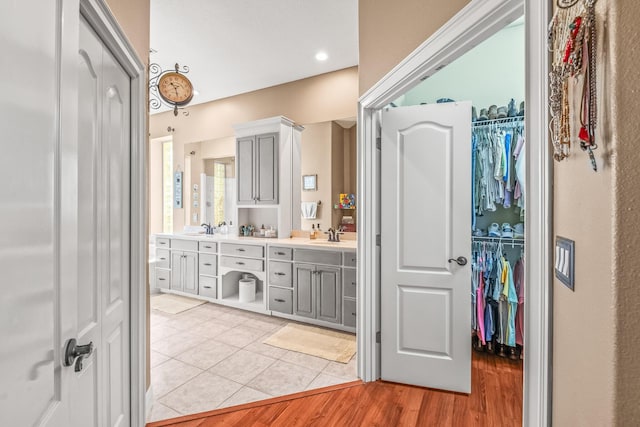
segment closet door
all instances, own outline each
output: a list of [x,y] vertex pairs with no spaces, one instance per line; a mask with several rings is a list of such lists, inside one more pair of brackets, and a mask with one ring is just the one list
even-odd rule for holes
[[396,108],[382,112],[381,230],[381,377],[385,380],[468,393],[471,389],[470,298],[469,286],[471,274],[470,265],[465,261],[470,259],[471,165],[471,102],[452,103]]

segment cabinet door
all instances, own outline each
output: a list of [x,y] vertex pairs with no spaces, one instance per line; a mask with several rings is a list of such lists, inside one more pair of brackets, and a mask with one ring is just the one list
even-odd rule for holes
[[272,133],[270,134],[258,135],[256,138],[256,169],[257,173],[256,188],[257,204],[278,204],[278,134]]
[[183,252],[179,251],[171,251],[171,278],[170,285],[171,289],[181,291],[183,290]]
[[340,268],[328,267],[322,267],[318,266],[316,274],[317,288],[317,319],[336,323],[340,323],[341,319],[341,302],[342,296],[341,285]]
[[199,293],[198,292],[198,257],[197,253],[189,252],[184,252],[184,276],[183,291],[195,294]]
[[315,268],[313,265],[299,264],[294,265],[294,314],[306,317],[315,318],[316,316],[314,285]]
[[237,138],[236,157],[237,202],[239,204],[255,204],[254,183],[255,179],[254,172],[254,149],[255,137]]

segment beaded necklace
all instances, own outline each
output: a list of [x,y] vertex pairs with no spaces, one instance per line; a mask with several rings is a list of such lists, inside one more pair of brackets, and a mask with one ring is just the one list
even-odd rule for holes
[[584,78],[581,96],[579,141],[581,149],[588,153],[593,171],[598,170],[593,152],[598,147],[595,143],[595,130],[597,117],[596,78],[596,31],[595,0],[557,0],[558,8],[549,26],[548,47],[552,54],[552,62],[549,77],[549,104],[550,118],[549,129],[554,152],[554,159],[560,161],[569,156],[571,141],[571,119],[569,78],[582,74]]

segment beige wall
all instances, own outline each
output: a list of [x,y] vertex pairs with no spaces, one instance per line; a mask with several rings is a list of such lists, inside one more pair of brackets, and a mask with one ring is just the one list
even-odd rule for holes
[[576,240],[576,277],[575,292],[569,291],[558,282],[554,282],[554,352],[553,357],[554,425],[635,425],[640,419],[640,338],[637,308],[640,303],[640,289],[637,285],[640,276],[638,218],[640,199],[635,196],[640,180],[639,168],[640,152],[629,141],[634,141],[640,129],[638,121],[630,118],[637,116],[638,108],[637,94],[633,90],[640,82],[635,55],[629,55],[629,45],[638,43],[637,24],[640,12],[633,0],[611,0],[597,3],[599,39],[598,44],[599,112],[597,161],[599,166],[598,174],[591,171],[586,155],[575,148],[569,160],[555,165],[554,226],[556,234]]
[[260,90],[203,104],[194,105],[188,108],[189,116],[179,114],[176,118],[171,111],[152,115],[150,119],[150,132],[152,138],[166,135],[168,125],[174,128],[174,140],[181,144],[216,139],[234,135],[233,125],[259,119],[283,115],[298,123],[316,123],[357,116],[357,103],[358,73],[357,66],[337,71]]
[[132,45],[140,58],[144,64],[148,65],[149,61],[150,33],[150,0],[105,0]]
[[[604,160],[613,146],[601,141],[596,156],[600,169],[597,174],[591,170],[586,154],[580,151],[577,141],[573,141],[571,157],[554,165],[554,234],[575,240],[576,249],[575,266],[575,292],[571,291],[555,278],[553,286],[553,425],[613,425],[615,374],[615,287],[611,267],[613,253],[612,216],[615,195],[612,191],[613,176],[612,165]],[[600,53],[599,70],[602,76],[608,76],[601,86],[605,93],[611,91],[611,62],[604,60]],[[611,104],[610,108],[601,108],[600,114],[599,139],[603,136],[611,116],[616,107]],[[599,18],[603,17],[608,6],[605,2],[598,2]],[[608,38],[606,50],[610,51],[612,40]],[[578,109],[580,105],[575,102],[573,108]],[[580,124],[573,122],[574,129]]]
[[[612,29],[616,29],[611,50],[615,69],[612,73],[613,81],[612,90],[616,107],[612,114],[611,125],[608,129],[614,132],[614,152],[612,158],[612,173],[616,198],[614,202],[613,231],[616,237],[614,242],[612,260],[614,281],[616,285],[615,305],[617,334],[614,346],[617,370],[614,401],[615,421],[617,425],[627,425],[640,420],[640,319],[637,312],[640,305],[640,263],[639,259],[640,249],[639,215],[640,207],[640,151],[636,142],[640,133],[638,90],[640,86],[640,74],[638,70],[638,57],[640,42],[638,27],[640,20],[640,8],[635,0],[619,0],[611,8],[614,22],[607,25]],[[605,93],[603,100],[611,100]]]
[[464,6],[468,4],[469,0],[404,0],[399,2],[372,0],[359,0],[359,95],[363,94],[437,30]]

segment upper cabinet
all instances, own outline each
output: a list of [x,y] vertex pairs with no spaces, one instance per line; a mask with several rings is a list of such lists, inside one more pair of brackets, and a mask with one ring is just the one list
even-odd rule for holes
[[301,133],[304,128],[285,117],[279,116],[271,118],[235,125],[236,147],[236,168],[238,224],[245,224],[275,226],[279,237],[289,237],[291,230],[300,228],[301,174]]
[[278,204],[278,163],[279,133],[269,133],[238,138],[236,146],[237,178],[237,205],[268,204]]

